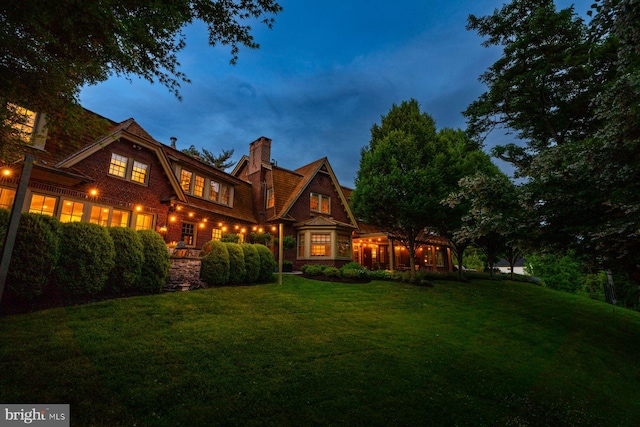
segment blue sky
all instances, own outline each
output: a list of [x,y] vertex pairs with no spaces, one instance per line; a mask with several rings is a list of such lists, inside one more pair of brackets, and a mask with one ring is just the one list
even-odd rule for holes
[[[163,86],[136,79],[111,78],[104,83],[82,89],[80,100],[86,108],[117,121],[132,117],[156,139],[168,144],[171,136],[176,136],[179,150],[194,145],[217,154],[224,149],[235,149],[234,161],[248,153],[248,144],[263,135],[272,139],[272,157],[282,167],[294,169],[326,156],[343,186],[353,186],[360,159],[360,149],[369,143],[371,127],[394,105],[414,97],[436,121],[437,127],[465,128],[465,121],[461,112],[485,90],[477,78],[500,56],[500,50],[481,47],[481,37],[465,28],[468,14],[487,15],[505,2],[494,0],[461,1],[449,0],[397,0],[392,2],[377,0],[326,0],[322,1],[282,0],[283,9],[271,30],[261,25],[254,26],[254,36],[261,46],[258,50],[241,48],[237,65],[229,65],[229,49],[224,46],[213,48],[208,45],[206,28],[200,24],[185,29],[187,47],[179,55],[180,68],[192,82],[181,87],[181,102]],[[592,1],[574,1],[556,1],[559,7],[575,4],[576,11],[584,15]],[[505,136],[496,133],[486,141],[487,148],[508,141]],[[497,162],[508,174],[510,168]]]

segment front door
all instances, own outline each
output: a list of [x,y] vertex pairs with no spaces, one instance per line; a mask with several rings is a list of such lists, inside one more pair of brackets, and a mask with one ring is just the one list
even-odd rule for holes
[[364,247],[363,248],[363,266],[371,270],[372,268],[372,249],[370,246],[366,246]]

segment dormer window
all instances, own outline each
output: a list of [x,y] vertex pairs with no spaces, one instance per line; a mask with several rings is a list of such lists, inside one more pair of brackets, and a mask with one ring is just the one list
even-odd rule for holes
[[20,139],[24,142],[35,147],[33,148],[43,149],[46,141],[45,115],[28,109],[11,104],[9,104],[8,108],[11,112],[13,116],[13,120],[12,126],[17,132]]
[[316,193],[310,193],[310,210],[313,212],[317,212],[326,214],[330,214],[331,210],[330,209],[330,197],[328,196]]
[[266,208],[270,208],[274,207],[275,203],[274,189],[273,188],[269,188],[267,191],[266,204]]

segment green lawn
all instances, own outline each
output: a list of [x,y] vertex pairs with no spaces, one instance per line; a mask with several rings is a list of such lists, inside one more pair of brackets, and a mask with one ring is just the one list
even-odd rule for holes
[[352,285],[320,282],[287,275],[283,285],[221,288],[124,299],[0,318],[0,403],[70,403],[73,426],[354,425],[500,425],[526,426],[559,425],[636,426],[640,415],[640,313],[613,308],[605,304],[523,283],[476,281],[466,284],[442,281],[431,288],[388,282]]

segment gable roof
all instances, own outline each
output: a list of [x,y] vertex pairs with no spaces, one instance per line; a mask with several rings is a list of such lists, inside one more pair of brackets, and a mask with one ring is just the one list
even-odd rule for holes
[[123,137],[150,150],[156,154],[169,181],[175,193],[180,201],[184,202],[188,201],[171,167],[170,161],[165,154],[162,144],[151,137],[132,117],[126,120],[115,125],[108,134],[98,139],[76,151],[69,156],[59,161],[55,166],[58,168],[70,168],[79,162],[85,159]]
[[[292,208],[316,175],[322,171],[328,173],[336,191],[340,198],[342,204],[351,222],[351,225],[357,228],[357,222],[349,207],[348,202],[326,156],[320,159],[299,168],[294,171],[287,171],[289,180],[284,186],[282,193],[286,194],[288,185],[290,191],[288,197],[284,201],[281,208],[276,205],[276,213],[275,217],[270,219],[292,219],[289,213]],[[281,174],[279,179],[276,181],[276,175],[274,172],[274,191],[278,191],[276,188],[276,183],[282,181],[286,174]],[[274,171],[281,168],[274,167]],[[276,201],[278,195],[276,192]]]

